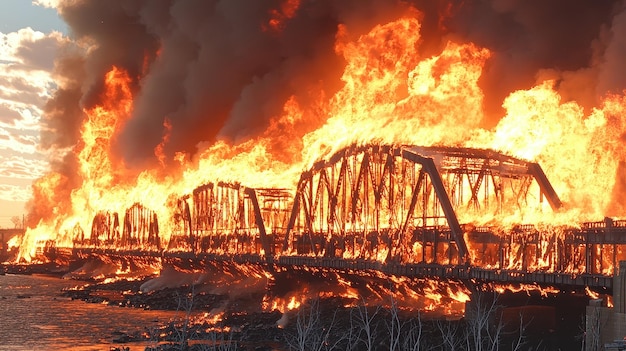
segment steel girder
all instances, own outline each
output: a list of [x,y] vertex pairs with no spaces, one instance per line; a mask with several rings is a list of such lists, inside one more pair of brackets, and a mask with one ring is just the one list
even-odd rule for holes
[[[526,194],[532,181],[538,184],[543,198],[555,209],[562,205],[539,165],[487,150],[463,148],[378,145],[349,146],[327,159],[316,162],[311,169],[302,173],[292,202],[290,191],[283,189],[253,189],[234,183],[210,183],[197,187],[191,195],[184,196],[173,202],[174,226],[166,250],[190,250],[195,253],[259,255],[269,257],[288,254],[370,259],[379,261],[420,262],[451,264],[467,262],[469,253],[467,238],[477,238],[470,227],[460,225],[457,211],[468,209],[486,212],[493,208],[500,209],[508,197],[519,203]],[[91,237],[95,242],[80,244],[92,246],[114,241],[122,246],[147,245],[160,247],[157,215],[138,203],[126,211],[121,235],[116,214],[100,213],[93,218]],[[507,245],[500,249],[500,267],[504,266]],[[516,190],[511,194],[505,194],[504,184]]]
[[97,246],[106,245],[108,246],[113,245],[120,239],[120,226],[118,213],[116,212],[103,211],[96,214],[92,222],[91,233],[90,237],[91,245]]
[[[446,181],[448,192],[455,207],[474,207],[480,210],[488,207],[490,199],[496,203],[493,207],[502,211],[507,201],[507,197],[511,198],[512,202],[528,202],[525,198],[533,181],[538,185],[541,201],[544,197],[552,209],[557,211],[562,205],[560,199],[539,164],[508,156],[491,150],[451,147],[429,147],[412,146],[406,147],[407,151],[425,157],[432,158],[443,179]],[[465,193],[470,197],[466,202],[463,198]],[[464,191],[463,185],[469,186],[468,191]],[[505,194],[506,189],[511,189],[511,194]]]
[[121,242],[122,246],[127,246],[143,248],[152,248],[159,249],[161,248],[161,244],[159,236],[159,228],[157,214],[153,211],[145,207],[139,203],[136,203],[126,210],[124,220]]
[[173,221],[173,226],[167,248],[170,249],[193,251],[195,244],[192,228],[193,228],[193,219],[191,213],[189,202],[190,196],[186,195],[173,201],[174,202],[169,204],[175,207],[172,223]]
[[292,212],[283,245],[284,251],[319,256],[372,259],[382,261],[411,256],[415,250],[414,245],[418,240],[423,247],[437,243],[437,238],[449,246],[443,249],[449,253],[456,250],[463,261],[467,253],[461,230],[444,188],[442,181],[432,159],[408,152],[402,148],[386,145],[369,145],[343,149],[325,161],[321,161],[302,174],[297,189]]
[[123,221],[120,227],[120,220],[117,212],[105,211],[98,212],[93,218],[91,226],[90,237],[86,240],[81,229],[77,222],[72,234],[75,248],[81,248],[98,247],[110,249],[130,249],[161,250],[161,239],[159,235],[159,229],[158,216],[155,212],[139,203],[135,203],[125,211]]
[[[203,253],[259,255],[269,257],[273,256],[273,236],[279,234],[274,231],[284,227],[285,219],[281,221],[280,217],[286,218],[285,212],[286,204],[291,196],[289,192],[283,189],[259,189],[249,188],[236,183],[219,182],[207,184],[194,189],[193,194],[194,220],[193,225],[194,241],[194,251]],[[265,229],[269,227],[270,233]]]
[[[615,221],[608,218],[601,222],[582,223],[580,227],[537,228],[531,225],[519,225],[512,228],[483,228],[459,223],[459,212],[469,210],[490,215],[491,211],[502,211],[511,201],[523,205],[532,186],[540,191],[539,201],[546,199],[552,209],[561,208],[561,202],[539,165],[488,150],[462,148],[368,145],[348,147],[315,164],[302,174],[295,193],[282,189],[253,189],[234,183],[210,183],[196,188],[193,193],[171,202],[175,222],[179,222],[171,236],[180,235],[191,245],[181,246],[175,241],[161,250],[157,214],[137,203],[126,211],[121,229],[117,213],[100,212],[93,219],[90,238],[86,239],[78,224],[72,233],[75,249],[112,252],[125,248],[128,252],[244,262],[287,263],[313,265],[322,263],[335,268],[374,269],[395,274],[430,275],[443,270],[456,271],[459,277],[512,281],[519,278],[577,282],[582,274],[594,278],[611,274],[618,261],[626,259],[626,221]],[[470,253],[478,258],[469,262]]]
[[[553,209],[560,208],[561,202],[538,164],[518,159],[489,150],[461,148],[376,145],[346,147],[325,160],[315,163],[311,169],[302,173],[297,189],[292,212],[283,244],[283,251],[318,256],[356,257],[381,260],[394,259],[412,251],[416,243],[424,246],[435,245],[433,262],[438,262],[437,243],[444,243],[457,250],[461,262],[467,262],[468,250],[456,211],[470,207],[475,211],[501,210],[509,197],[518,203],[525,200],[533,179],[539,185],[541,199],[546,198]],[[505,195],[505,184],[515,191]],[[376,252],[382,247],[386,253]],[[436,239],[425,240],[429,236]]]

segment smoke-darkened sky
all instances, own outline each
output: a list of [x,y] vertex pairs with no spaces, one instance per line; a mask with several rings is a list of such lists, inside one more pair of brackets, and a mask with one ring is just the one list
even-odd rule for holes
[[[14,51],[23,63],[54,74],[56,85],[43,87],[53,96],[47,101],[41,125],[40,148],[56,156],[52,168],[76,182],[75,161],[71,153],[62,158],[63,153],[77,145],[85,109],[98,104],[102,97],[104,75],[115,65],[129,73],[134,94],[134,111],[113,143],[113,155],[130,167],[141,169],[156,163],[155,149],[167,134],[169,138],[163,149],[170,159],[178,152],[193,157],[200,145],[209,145],[219,139],[235,143],[247,140],[267,129],[271,118],[280,113],[287,99],[293,96],[302,104],[315,100],[321,90],[329,97],[342,86],[341,76],[345,60],[335,49],[338,27],[348,28],[350,37],[354,39],[378,24],[394,20],[409,13],[420,18],[421,38],[418,51],[422,57],[438,54],[449,40],[474,43],[492,51],[478,83],[484,92],[485,127],[492,128],[503,115],[502,102],[512,91],[529,88],[545,78],[556,79],[557,89],[565,101],[573,100],[590,110],[606,92],[621,93],[626,86],[626,6],[624,1],[559,0],[555,1],[517,0],[430,1],[346,0],[255,1],[239,0],[108,0],[41,1],[55,7],[69,28],[68,36],[56,35],[18,40]],[[304,131],[315,129],[323,120],[302,121]],[[4,117],[15,115],[15,108],[4,113]],[[53,68],[50,58],[53,54],[55,59]],[[7,84],[20,84],[15,79]]]
[[305,101],[313,87],[331,93],[339,87],[343,59],[333,50],[338,24],[346,24],[355,36],[367,31],[377,24],[396,18],[411,5],[422,12],[422,55],[434,54],[450,39],[469,41],[490,49],[493,53],[479,82],[485,93],[485,110],[492,125],[502,113],[501,102],[512,91],[532,87],[540,76],[556,77],[565,99],[575,99],[585,106],[593,106],[596,98],[609,90],[620,92],[625,87],[624,58],[624,39],[619,37],[626,22],[622,1],[521,1],[507,0],[451,2],[443,1],[301,1],[293,18],[286,20],[280,31],[265,28],[274,11],[281,8],[281,1],[252,2],[240,0],[216,1],[193,0],[135,1],[86,1],[61,3],[59,9],[76,40],[89,40],[97,45],[81,61],[70,57],[64,72],[74,83],[56,94],[50,119],[53,135],[43,138],[46,146],[66,147],[74,143],[81,117],[76,106],[87,107],[98,102],[104,75],[114,65],[124,67],[130,74],[137,92],[133,116],[116,142],[116,152],[131,164],[143,165],[154,156],[154,148],[163,140],[165,119],[172,123],[171,136],[165,150],[170,156],[177,152],[195,153],[197,144],[221,138],[243,140],[266,129],[270,117],[278,113],[290,95]]

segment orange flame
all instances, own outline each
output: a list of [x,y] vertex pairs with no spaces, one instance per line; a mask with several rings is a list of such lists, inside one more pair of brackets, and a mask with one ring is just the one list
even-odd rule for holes
[[[392,144],[444,145],[495,149],[517,157],[539,162],[565,205],[565,209],[554,214],[543,207],[527,208],[521,204],[514,204],[513,215],[506,218],[481,218],[470,212],[459,212],[462,222],[479,225],[496,222],[503,226],[524,222],[543,224],[569,224],[602,218],[606,215],[624,215],[623,209],[611,203],[610,194],[614,192],[619,164],[624,161],[623,135],[626,130],[626,96],[608,94],[589,114],[575,101],[562,101],[552,80],[541,81],[533,88],[514,92],[504,100],[505,115],[492,130],[484,129],[483,92],[479,87],[478,80],[493,53],[472,43],[448,42],[439,54],[429,57],[420,57],[420,23],[411,9],[407,15],[392,22],[379,25],[352,41],[347,25],[339,25],[334,50],[345,59],[341,88],[334,94],[319,90],[311,93],[313,103],[306,104],[293,95],[285,101],[283,113],[272,118],[267,129],[259,136],[233,144],[224,140],[200,146],[201,150],[193,161],[179,154],[176,158],[184,170],[181,174],[160,176],[152,169],[137,175],[128,171],[120,160],[113,159],[110,146],[133,111],[133,95],[128,74],[115,67],[106,75],[104,92],[99,105],[85,111],[86,117],[81,129],[81,141],[74,150],[79,163],[79,185],[74,187],[58,173],[50,173],[35,183],[34,190],[53,214],[52,219],[43,221],[35,228],[28,228],[19,256],[27,260],[35,256],[37,246],[54,239],[58,245],[71,245],[73,240],[88,239],[91,234],[87,230],[97,211],[113,211],[121,214],[138,201],[159,217],[159,247],[167,247],[176,227],[172,199],[187,194],[208,180],[235,182],[258,188],[276,187],[294,189],[300,172],[319,160],[348,145],[381,142]],[[279,29],[298,12],[300,1],[284,0],[279,8],[270,14],[269,27]],[[553,269],[546,247],[540,247],[533,266],[549,271]],[[163,149],[167,145],[170,125],[166,119],[163,141],[154,151],[165,165]],[[55,190],[64,187],[72,188],[70,205],[59,200]],[[505,268],[520,268],[512,256]],[[586,267],[567,267],[570,272],[582,272]],[[612,267],[601,267],[606,274],[612,273]],[[381,261],[387,251],[380,249]],[[511,250],[522,250],[512,245]]]
[[274,31],[282,31],[285,25],[285,22],[294,17],[300,6],[300,0],[283,0],[281,4],[279,9],[273,9],[269,11],[270,18],[267,24],[269,28]]
[[294,310],[300,307],[305,300],[306,302],[307,296],[306,292],[302,292],[300,296],[294,295],[288,297],[280,298],[275,298],[271,300],[267,300],[263,301],[263,310],[268,311],[278,311],[284,314],[288,311]]

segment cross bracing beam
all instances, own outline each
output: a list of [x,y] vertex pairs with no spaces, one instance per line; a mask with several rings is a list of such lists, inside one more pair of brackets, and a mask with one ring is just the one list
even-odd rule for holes
[[559,209],[563,204],[539,164],[506,155],[492,150],[454,147],[439,147],[407,146],[406,149],[411,152],[434,160],[437,167],[442,174],[460,174],[477,176],[476,182],[472,183],[476,185],[478,181],[484,182],[486,177],[490,177],[495,188],[502,184],[493,178],[498,177],[500,182],[503,179],[518,179],[525,178],[536,181],[541,193],[547,200],[553,210]]
[[441,207],[444,213],[450,229],[459,250],[460,255],[465,261],[467,258],[468,251],[459,222],[443,184],[442,180],[434,162],[433,158],[427,158],[406,150],[402,150],[401,156],[405,159],[420,163],[429,175]]
[[121,239],[122,245],[147,248],[152,247],[157,249],[161,249],[158,220],[156,213],[139,203],[136,203],[127,209],[125,214]]
[[99,211],[94,217],[91,223],[90,237],[86,239],[83,231],[78,223],[74,227],[72,233],[74,247],[90,248],[117,249],[128,249],[152,251],[157,251],[162,249],[159,228],[158,216],[155,212],[139,203],[135,203],[126,210],[123,218],[120,222],[120,217],[117,212],[107,211]]
[[190,195],[185,195],[173,201],[174,210],[172,222],[173,222],[173,226],[168,244],[168,249],[181,249],[186,250],[195,248],[195,238],[193,234],[193,220],[190,205]]
[[458,261],[466,262],[468,251],[456,210],[472,208],[474,212],[488,214],[492,211],[501,212],[510,203],[525,203],[533,180],[540,187],[541,199],[546,198],[554,210],[562,205],[539,165],[489,150],[462,148],[379,145],[352,146],[337,152],[325,160],[320,160],[302,174],[296,190],[293,208],[283,244],[284,251],[317,256],[353,256],[379,260],[398,259],[402,256],[415,254],[415,244],[421,245],[421,250],[432,250],[431,256],[438,256],[437,248],[427,249],[442,243],[426,241],[416,242],[415,238],[426,237],[417,233],[431,228],[450,233],[445,250],[458,252]]
[[109,246],[114,244],[121,238],[119,218],[117,212],[102,211],[96,214],[92,222],[90,240],[89,244],[97,247],[104,245]]
[[168,254],[207,259],[273,263],[290,258],[309,258],[332,262],[342,268],[349,262],[363,262],[382,271],[392,267],[470,267],[487,272],[507,270],[516,273],[611,275],[617,262],[626,259],[626,222],[608,218],[600,222],[591,222],[569,227],[552,227],[527,225],[480,227],[469,221],[460,222],[459,212],[469,210],[494,216],[489,210],[503,211],[500,207],[510,197],[523,207],[528,191],[539,188],[542,199],[548,199],[552,208],[560,207],[561,203],[539,165],[488,150],[456,148],[379,145],[364,145],[345,148],[303,172],[295,190],[245,187],[237,183],[216,182],[199,186],[189,195],[169,201],[173,216],[181,225],[175,232],[187,238],[189,246],[168,243],[160,234],[156,213],[136,203],[119,219],[115,213],[101,212],[94,217],[90,235],[86,237],[78,225],[73,230],[74,248]]
[[[303,172],[296,191],[293,208],[284,242],[284,251],[317,256],[344,257],[355,257],[379,260],[406,260],[418,250],[429,250],[431,258],[436,255],[431,247],[437,246],[448,254],[442,254],[453,261],[463,261],[467,253],[460,228],[445,192],[445,188],[432,159],[405,152],[400,148],[388,145],[349,146],[327,159],[315,163],[310,170]],[[416,238],[421,238],[420,248],[414,247]],[[452,231],[452,236],[443,233]],[[437,238],[444,238],[439,244]]]
[[436,167],[452,171],[458,167],[459,160],[466,160],[467,164],[466,168],[471,172],[479,173],[482,168],[484,159],[489,162],[489,167],[503,176],[514,177],[528,173],[528,162],[523,160],[502,154],[493,150],[455,147],[421,146],[405,146],[407,150],[413,153],[432,158],[438,166]]
[[288,190],[264,188],[258,189],[246,187],[236,183],[219,182],[205,184],[194,189],[192,197],[194,223],[193,221],[194,252],[204,253],[246,255],[259,255],[271,258],[275,250],[273,244],[275,236],[280,236],[286,225],[287,212],[292,196]]

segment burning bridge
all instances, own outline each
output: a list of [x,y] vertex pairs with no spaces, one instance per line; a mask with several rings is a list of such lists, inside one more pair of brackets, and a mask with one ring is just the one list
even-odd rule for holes
[[[351,270],[374,270],[395,275],[437,277],[462,280],[534,283],[558,286],[612,288],[613,270],[626,254],[626,221],[606,220],[574,226],[524,225],[504,225],[504,220],[524,210],[537,218],[561,209],[562,203],[539,164],[525,161],[488,150],[463,148],[369,145],[348,147],[315,164],[301,175],[296,189],[252,188],[235,183],[218,182],[205,184],[173,202],[174,214],[169,223],[167,239],[160,232],[159,219],[154,212],[138,204],[128,209],[121,221],[117,213],[103,212],[95,215],[89,238],[75,239],[73,251],[83,254],[94,252],[136,254],[287,266],[304,266]],[[496,225],[478,226],[471,223],[501,223]]]

